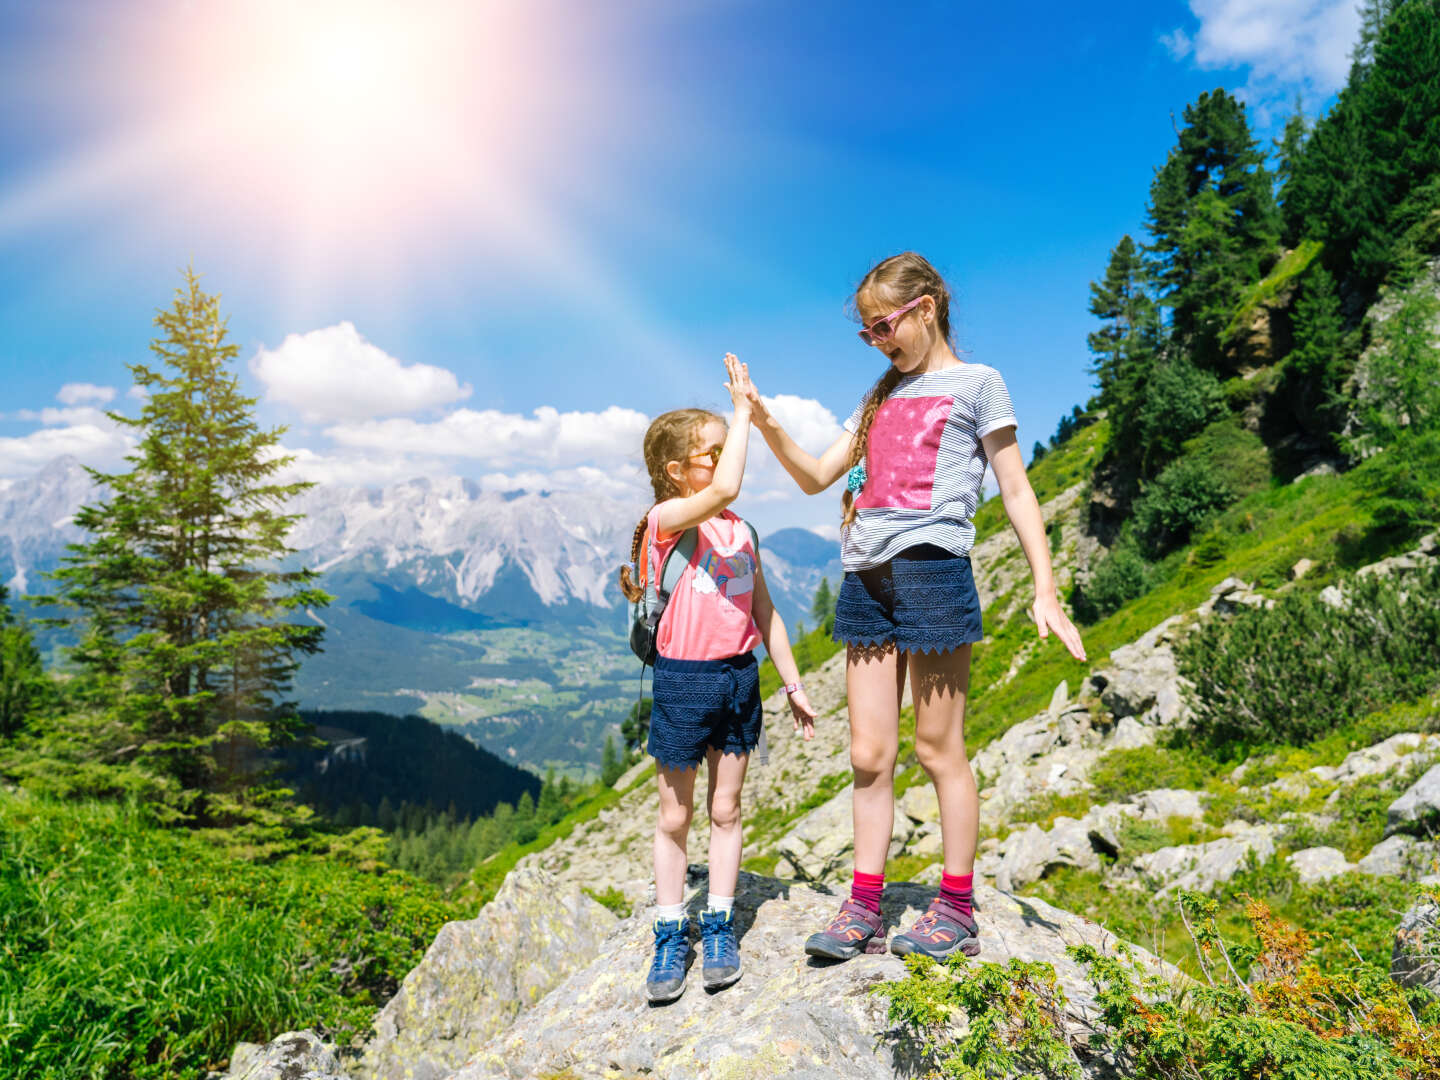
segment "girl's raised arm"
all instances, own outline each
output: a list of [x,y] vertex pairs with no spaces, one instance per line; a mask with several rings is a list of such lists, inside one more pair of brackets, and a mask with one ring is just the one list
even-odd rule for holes
[[853,447],[853,435],[845,431],[817,458],[800,447],[768,411],[757,388],[749,382],[749,395],[752,420],[761,433],[770,449],[805,494],[812,495],[822,492],[848,471],[850,457]]
[[1043,519],[1038,502],[1029,481],[1013,427],[1006,426],[982,437],[981,441],[996,478],[1003,504],[1030,566],[1035,587],[1035,598],[1030,610],[1041,639],[1046,638],[1052,629],[1076,660],[1086,660],[1086,655],[1078,632],[1060,606]]
[[[725,360],[728,378],[725,385],[732,398],[734,415],[708,485],[687,495],[670,499],[660,504],[657,522],[661,533],[668,535],[688,528],[711,518],[732,503],[739,494],[746,462],[751,413],[748,372],[733,354],[726,353]],[[688,486],[683,479],[690,462],[668,462],[666,468],[682,490]],[[709,451],[709,447],[701,447],[691,458]]]

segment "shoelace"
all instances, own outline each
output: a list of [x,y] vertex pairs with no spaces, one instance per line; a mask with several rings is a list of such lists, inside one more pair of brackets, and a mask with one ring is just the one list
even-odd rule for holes
[[656,942],[655,954],[651,970],[652,974],[658,974],[675,967],[682,966],[687,943],[683,933],[668,934]]
[[707,962],[724,964],[734,962],[737,950],[735,939],[732,933],[725,932],[729,929],[722,923],[713,927],[705,926],[702,930],[705,955]]
[[928,934],[933,931],[938,920],[938,914],[928,911],[920,917],[915,926],[914,931],[921,934]]

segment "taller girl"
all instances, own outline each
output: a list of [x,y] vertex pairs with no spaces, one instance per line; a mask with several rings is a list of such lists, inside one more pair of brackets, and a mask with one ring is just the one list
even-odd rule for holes
[[911,678],[916,718],[916,753],[938,793],[945,865],[940,894],[914,927],[892,939],[891,951],[939,956],[980,951],[972,900],[973,867],[978,839],[978,795],[963,736],[972,644],[983,638],[980,605],[968,556],[976,535],[972,521],[988,461],[1035,581],[1031,612],[1041,639],[1053,631],[1077,659],[1085,658],[1081,640],[1058,602],[1044,525],[1015,437],[1016,420],[1005,383],[996,369],[957,358],[951,341],[948,288],[926,259],[910,251],[880,262],[863,278],[854,296],[863,341],[885,353],[890,365],[845,422],[843,434],[817,458],[800,448],[767,411],[757,389],[750,388],[753,422],[791,476],[807,494],[817,494],[844,476],[841,559],[846,573],[836,607],[834,635],[846,644],[852,766],[855,868],[850,897],[827,927],[806,941],[807,954],[837,959],[884,948],[880,903],[894,814],[893,776],[898,750],[898,719],[907,674]]

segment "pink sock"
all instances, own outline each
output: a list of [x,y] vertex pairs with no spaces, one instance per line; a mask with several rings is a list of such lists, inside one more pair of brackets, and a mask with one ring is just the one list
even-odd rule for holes
[[973,917],[973,873],[964,875],[953,875],[943,872],[939,898],[969,917]]
[[880,905],[884,883],[884,874],[867,874],[858,871],[854,871],[850,899],[854,902],[862,905],[876,915],[880,914]]

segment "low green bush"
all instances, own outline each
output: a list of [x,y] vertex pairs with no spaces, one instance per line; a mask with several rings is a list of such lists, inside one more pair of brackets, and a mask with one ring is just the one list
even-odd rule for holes
[[1182,746],[1152,746],[1112,750],[1099,759],[1091,773],[1092,795],[1097,803],[1120,801],[1138,792],[1160,788],[1200,789],[1220,766],[1197,750]]
[[1440,686],[1440,571],[1439,567],[1391,580],[1376,574],[1343,581],[1344,603],[1331,606],[1314,593],[1292,591],[1280,597],[1273,609],[1245,609],[1232,618],[1209,620],[1178,648],[1180,673],[1193,682],[1194,731],[1228,754],[1258,745],[1306,744],[1386,705],[1418,697]]
[[1070,597],[1072,608],[1081,623],[1091,624],[1111,615],[1150,590],[1157,578],[1154,569],[1143,556],[1135,538],[1127,531],[1099,561],[1083,586],[1076,586]]
[[444,922],[471,914],[424,883],[392,870],[365,871],[336,856],[292,855],[266,864],[240,860],[192,831],[158,828],[134,805],[67,803],[0,795],[0,1075],[55,1078],[153,1078],[202,1075],[226,1059],[237,1040],[262,1041],[284,1030],[310,1026],[341,1042],[368,1029],[375,1010],[391,997]]

